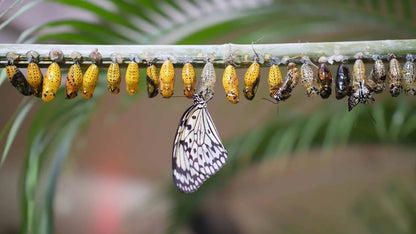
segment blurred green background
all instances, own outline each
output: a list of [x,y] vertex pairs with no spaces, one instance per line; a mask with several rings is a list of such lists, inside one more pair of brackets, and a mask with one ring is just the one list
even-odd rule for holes
[[[163,233],[167,232],[188,233],[416,233],[415,141],[416,137],[416,98],[402,94],[394,99],[387,92],[375,96],[376,104],[360,105],[348,113],[346,100],[307,98],[302,86],[297,87],[289,100],[276,106],[261,98],[268,98],[267,81],[268,68],[262,68],[262,77],[258,93],[253,101],[248,101],[241,96],[239,104],[233,105],[226,101],[221,83],[223,68],[217,68],[216,96],[207,106],[229,152],[229,161],[219,173],[211,178],[196,193],[185,195],[177,192],[171,180],[171,154],[173,138],[180,117],[192,101],[183,97],[179,69],[177,69],[175,93],[179,98],[162,99],[160,95],[148,100],[145,90],[145,74],[142,68],[139,95],[129,97],[122,82],[122,92],[115,96],[107,93],[104,69],[93,99],[85,100],[80,97],[69,101],[64,99],[64,88],[50,104],[31,98],[24,98],[6,81],[0,85],[0,138],[0,153],[8,153],[0,172],[0,233],[51,233]],[[414,39],[416,34],[416,2],[409,0],[354,0],[320,1],[237,0],[227,1],[204,0],[149,1],[145,0],[105,1],[60,0],[56,1],[4,1],[0,3],[1,43],[139,44],[191,44],[311,42],[398,39]],[[241,90],[245,70],[238,69]],[[337,67],[331,66],[333,74]]]

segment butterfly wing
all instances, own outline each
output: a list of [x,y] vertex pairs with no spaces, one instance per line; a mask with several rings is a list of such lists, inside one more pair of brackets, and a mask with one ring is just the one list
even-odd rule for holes
[[176,136],[174,141],[172,162],[173,176],[174,183],[178,190],[185,193],[190,193],[196,191],[208,177],[214,174],[224,165],[228,158],[228,154],[222,143],[211,117],[206,108],[205,103],[194,103],[183,115],[179,124]]

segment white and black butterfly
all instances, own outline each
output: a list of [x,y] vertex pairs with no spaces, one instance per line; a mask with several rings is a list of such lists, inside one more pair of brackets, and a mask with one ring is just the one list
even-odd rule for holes
[[187,109],[181,118],[174,141],[173,147],[172,162],[173,181],[175,185],[180,192],[189,193],[196,191],[202,184],[206,180],[212,175],[216,173],[226,162],[228,158],[228,154],[221,141],[219,134],[207,109],[207,100],[204,100],[198,93],[193,96],[194,104]]

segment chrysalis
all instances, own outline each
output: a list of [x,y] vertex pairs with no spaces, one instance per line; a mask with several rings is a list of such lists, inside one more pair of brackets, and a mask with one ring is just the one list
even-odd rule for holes
[[315,79],[313,71],[310,65],[312,63],[308,57],[304,56],[301,60],[303,64],[302,65],[300,70],[301,78],[301,84],[303,85],[306,90],[306,95],[309,97],[319,94],[319,91],[317,87],[316,88],[317,83]]
[[173,95],[174,91],[175,76],[175,72],[174,67],[172,63],[168,58],[167,60],[165,60],[161,67],[160,71],[159,80],[159,88],[161,95],[165,98],[169,98]]
[[413,55],[409,54],[406,57],[407,61],[406,62],[403,66],[403,88],[406,94],[415,95],[416,95],[416,84],[415,80],[416,76],[416,67],[414,62],[412,61],[414,60]]
[[350,112],[358,103],[367,103],[367,100],[371,100],[373,103],[375,100],[372,95],[372,88],[367,84],[367,80],[365,76],[365,68],[363,60],[361,59],[362,55],[356,55],[357,58],[353,66],[352,79],[352,93],[348,100],[348,108]]
[[72,99],[76,97],[79,90],[82,84],[83,80],[83,76],[81,67],[79,61],[81,58],[81,54],[77,52],[74,52],[70,55],[73,59],[73,65],[69,68],[66,80],[66,94],[65,98],[68,99]]
[[129,95],[135,95],[138,91],[139,83],[140,79],[140,75],[139,66],[137,61],[135,57],[132,57],[130,62],[126,70],[125,78],[126,82],[126,90]]
[[214,67],[212,61],[211,63],[211,59],[207,59],[207,61],[202,70],[201,74],[201,78],[198,85],[197,92],[204,100],[209,100],[213,97],[214,93],[214,89],[216,81],[216,75]]
[[63,58],[63,53],[62,51],[57,49],[53,49],[50,53],[50,57],[52,61],[47,70],[44,77],[43,84],[42,95],[42,99],[44,102],[48,102],[54,99],[61,84],[61,71],[58,62],[61,62]]
[[227,100],[231,103],[235,104],[239,102],[239,83],[236,71],[235,66],[231,61],[225,69],[223,75],[223,81],[222,79],[223,84],[224,92],[225,90]]
[[318,80],[320,96],[324,99],[328,98],[331,94],[332,90],[331,88],[332,80],[332,76],[329,68],[326,63],[322,61],[319,66],[318,73]]
[[26,55],[28,59],[29,63],[27,69],[27,80],[29,84],[32,88],[34,93],[34,96],[39,97],[43,96],[42,95],[43,76],[39,67],[37,63],[38,61],[39,55],[37,52],[33,51],[29,51]]
[[92,61],[92,63],[88,68],[84,75],[81,91],[82,96],[86,99],[90,99],[93,95],[99,78],[99,69],[97,65],[101,62],[102,55],[98,52],[98,49],[95,49],[94,51],[90,53],[90,57]]
[[252,100],[254,98],[257,91],[260,80],[260,70],[259,57],[256,52],[256,57],[254,62],[250,65],[245,74],[244,78],[244,82],[245,86],[243,90],[244,95],[248,100]]
[[184,64],[182,71],[182,78],[184,91],[184,95],[189,98],[192,98],[195,92],[195,80],[196,82],[195,75],[195,71],[191,63],[189,62],[188,62]]

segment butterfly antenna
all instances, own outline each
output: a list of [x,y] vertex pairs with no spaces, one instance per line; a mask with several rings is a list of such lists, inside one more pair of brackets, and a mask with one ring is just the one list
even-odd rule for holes
[[256,58],[257,63],[260,59],[260,56],[259,55],[254,48],[254,42],[252,42],[252,48],[254,53],[256,57]]
[[278,104],[277,100],[276,102],[267,98],[263,98],[265,97],[261,98],[262,99],[270,102],[277,105]]

